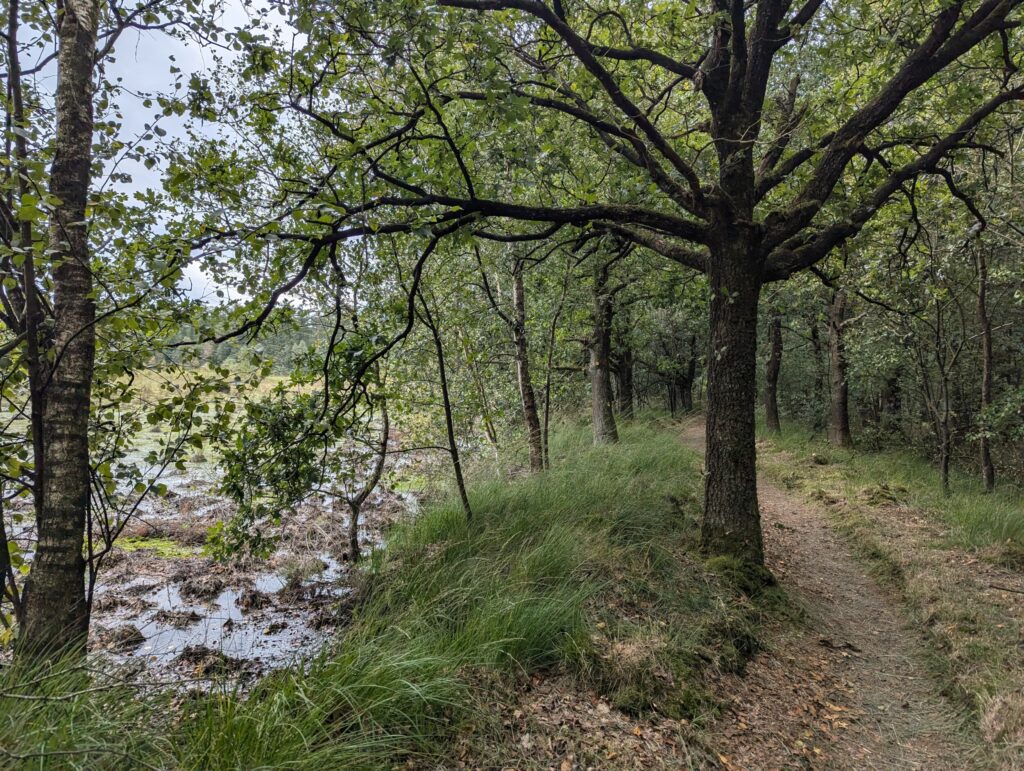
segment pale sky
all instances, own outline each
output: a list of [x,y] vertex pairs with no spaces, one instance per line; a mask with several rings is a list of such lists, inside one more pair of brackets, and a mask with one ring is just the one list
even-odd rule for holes
[[[119,77],[124,90],[118,101],[124,118],[120,136],[126,143],[147,133],[146,125],[153,123],[159,112],[157,105],[147,108],[143,106],[144,97],[174,93],[175,76],[171,71],[172,66],[180,68],[182,80],[186,85],[191,74],[208,75],[218,64],[212,52],[196,41],[182,41],[162,31],[141,31],[132,29],[124,31],[116,46],[113,60],[106,68],[107,79],[115,83]],[[123,161],[117,169],[132,176],[131,184],[115,183],[119,188],[132,192],[150,188],[161,189],[162,163],[149,170],[137,162]],[[228,287],[223,287],[227,296],[222,299],[213,295],[216,287],[197,265],[189,265],[185,270],[182,284],[191,296],[216,303],[232,300]],[[225,12],[220,21],[222,27],[229,29],[248,23],[253,19],[253,9],[246,9],[240,0],[226,0]],[[189,117],[160,116],[158,125],[167,133],[159,140],[169,145],[186,139],[185,127]],[[264,7],[262,19],[278,30],[285,31],[284,18]],[[218,48],[218,56],[229,63],[238,53]],[[201,131],[203,127],[193,124],[193,128]]]

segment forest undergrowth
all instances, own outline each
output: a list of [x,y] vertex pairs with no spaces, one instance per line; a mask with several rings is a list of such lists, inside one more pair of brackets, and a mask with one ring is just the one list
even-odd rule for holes
[[[316,660],[269,675],[244,693],[227,682],[210,692],[136,685],[90,668],[28,672],[8,667],[0,679],[0,762],[37,768],[244,767],[320,768],[447,765],[474,760],[514,763],[537,750],[503,724],[502,715],[531,688],[553,678],[641,737],[646,721],[656,720],[677,757],[701,757],[701,730],[719,707],[707,684],[714,673],[741,670],[758,647],[758,626],[763,614],[783,607],[783,599],[722,558],[705,563],[697,553],[700,473],[698,455],[680,447],[673,427],[640,420],[624,430],[618,446],[593,447],[588,428],[559,430],[552,444],[552,468],[537,476],[511,478],[480,470],[470,481],[473,520],[467,523],[458,501],[439,501],[391,533],[388,549],[375,553],[353,582],[357,585],[345,611],[352,618],[335,643]],[[573,753],[574,760],[615,766],[616,747],[595,743]]]

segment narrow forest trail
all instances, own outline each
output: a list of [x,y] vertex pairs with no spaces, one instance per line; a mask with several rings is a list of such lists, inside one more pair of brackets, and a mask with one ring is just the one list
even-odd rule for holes
[[[965,769],[985,767],[985,760],[964,729],[957,707],[938,693],[939,687],[925,666],[926,648],[920,634],[911,629],[899,602],[869,577],[842,537],[831,529],[822,510],[778,487],[762,476],[759,485],[768,566],[784,588],[807,614],[798,624],[780,624],[766,630],[764,651],[753,658],[743,676],[729,675],[723,678],[720,691],[730,694],[727,710],[712,730],[712,743],[727,769],[821,768],[826,769]],[[704,452],[704,426],[697,422],[685,426],[682,437],[684,444]]]

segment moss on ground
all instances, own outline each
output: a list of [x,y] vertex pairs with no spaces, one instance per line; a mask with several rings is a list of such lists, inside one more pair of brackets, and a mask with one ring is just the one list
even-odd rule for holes
[[199,549],[184,545],[170,538],[160,537],[123,536],[116,541],[117,548],[127,552],[142,550],[148,550],[163,558],[173,558],[180,557],[184,558],[193,557],[199,553]]

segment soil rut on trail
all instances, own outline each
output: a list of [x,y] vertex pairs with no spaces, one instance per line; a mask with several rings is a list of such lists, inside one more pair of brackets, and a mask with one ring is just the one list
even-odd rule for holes
[[[830,527],[820,509],[761,478],[758,489],[765,534],[766,562],[785,590],[803,607],[807,616],[803,623],[767,630],[766,649],[752,660],[743,676],[724,676],[721,691],[730,694],[730,706],[712,731],[721,762],[728,769],[819,768],[846,769],[961,769],[982,767],[985,762],[973,753],[956,707],[938,693],[938,686],[923,664],[926,653],[921,634],[910,628],[896,601],[877,585],[851,553],[849,546]],[[693,424],[683,429],[683,443],[704,452],[703,425]]]

